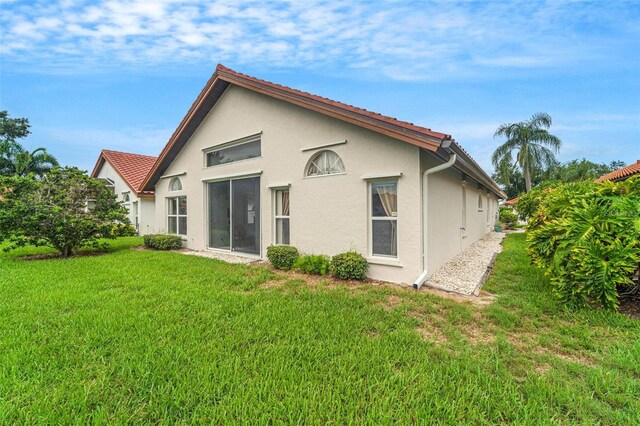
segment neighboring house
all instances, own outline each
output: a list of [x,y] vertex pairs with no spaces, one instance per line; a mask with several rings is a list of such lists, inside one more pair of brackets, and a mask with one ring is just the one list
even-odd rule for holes
[[117,196],[117,200],[123,202],[129,212],[128,216],[131,224],[135,226],[140,235],[158,232],[155,226],[155,200],[153,191],[144,191],[140,189],[142,183],[156,161],[158,157],[107,150],[102,150],[91,174],[94,178],[103,180],[108,187],[112,189]]
[[369,261],[369,276],[376,279],[420,286],[428,275],[494,228],[498,211],[498,199],[507,197],[492,179],[449,135],[338,102],[251,77],[219,65],[171,137],[140,189],[156,193],[156,228],[183,236],[187,247],[196,250],[213,250],[263,258],[270,244],[290,244],[303,252],[330,255],[350,250],[363,254]]
[[632,176],[640,173],[640,160],[637,160],[637,162],[628,166],[619,169],[604,175],[600,177],[596,180],[597,182],[612,181],[620,181],[625,180]]

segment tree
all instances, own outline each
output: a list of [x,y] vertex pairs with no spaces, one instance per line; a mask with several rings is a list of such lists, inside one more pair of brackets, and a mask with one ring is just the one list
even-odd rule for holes
[[8,250],[30,244],[37,246],[49,246],[60,252],[63,257],[68,257],[84,246],[100,247],[106,245],[100,242],[100,238],[113,238],[112,229],[118,223],[128,223],[126,207],[116,201],[116,197],[103,183],[93,179],[85,172],[73,167],[65,167],[52,170],[37,181],[33,176],[24,177],[18,176],[4,177],[0,178],[0,242],[7,239],[11,244],[4,250]]
[[30,152],[22,147],[22,146],[17,140],[25,137],[30,134],[30,125],[28,119],[24,118],[9,118],[8,111],[0,111],[0,175],[12,175],[25,176],[30,173],[41,176],[55,167],[60,166],[55,157],[48,153],[45,148],[40,147]]
[[[526,192],[532,189],[532,170],[536,167],[543,170],[547,169],[556,162],[554,154],[558,152],[561,145],[560,139],[546,131],[552,124],[552,118],[547,113],[536,113],[528,120],[523,122],[502,124],[495,132],[494,137],[503,136],[508,140],[498,147],[492,157],[492,161],[497,170],[508,175],[510,165],[517,165],[524,175]],[[517,151],[515,163],[513,159],[513,151]]]
[[569,182],[573,182],[589,180],[593,180],[614,170],[624,167],[624,162],[618,161],[612,161],[609,165],[602,163],[594,163],[584,158],[580,160],[573,160],[563,164],[559,164],[551,168],[549,178],[555,180],[568,183]]

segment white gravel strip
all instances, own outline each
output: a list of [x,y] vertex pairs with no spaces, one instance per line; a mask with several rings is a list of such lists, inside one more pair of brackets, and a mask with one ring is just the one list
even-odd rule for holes
[[444,265],[434,273],[425,282],[423,285],[466,295],[474,294],[481,284],[488,266],[489,266],[494,255],[502,251],[502,247],[501,243],[506,234],[501,232],[490,232],[478,241],[474,242],[471,246]]
[[191,255],[209,258],[221,260],[229,263],[246,264],[252,263],[260,260],[260,259],[223,253],[211,251],[197,251],[185,249],[178,252],[187,255]]

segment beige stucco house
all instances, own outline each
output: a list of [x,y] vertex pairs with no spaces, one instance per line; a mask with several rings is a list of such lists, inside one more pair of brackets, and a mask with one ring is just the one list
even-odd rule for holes
[[419,287],[428,275],[475,241],[493,230],[497,214],[497,199],[506,196],[497,185],[449,135],[235,72],[220,64],[172,136],[140,187],[144,191],[155,191],[155,228],[183,236],[187,247],[196,250],[211,250],[263,258],[270,244],[291,244],[303,252],[330,255],[354,249],[368,258],[372,278]]
[[128,209],[128,217],[132,225],[134,225],[140,235],[155,233],[159,231],[155,226],[155,199],[153,191],[145,191],[140,189],[141,184],[157,160],[157,157],[145,155],[120,152],[109,150],[102,150],[91,174],[95,178],[104,181],[105,185],[113,190],[118,199]]

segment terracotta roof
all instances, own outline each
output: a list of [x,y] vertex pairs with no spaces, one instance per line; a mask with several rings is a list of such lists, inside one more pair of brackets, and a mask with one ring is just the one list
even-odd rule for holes
[[517,197],[512,199],[511,199],[504,202],[503,204],[507,206],[510,206],[515,204],[519,199],[519,197]]
[[[368,129],[403,142],[409,143],[435,153],[443,142],[452,139],[450,135],[381,114],[278,84],[270,82],[237,72],[218,63],[214,73],[200,93],[160,154],[157,162],[142,184],[144,188],[151,189],[168,167],[226,89],[231,84],[291,103]],[[481,167],[460,146],[455,144],[468,161],[468,165],[480,175],[480,181],[505,198],[506,196],[499,187]]]
[[596,181],[598,182],[623,180],[635,174],[640,174],[640,160],[637,160],[637,162],[599,177]]
[[260,79],[244,74],[235,71],[220,64],[217,65],[216,72],[223,73],[257,83],[268,87],[312,100],[329,106],[334,107],[396,126],[418,133],[438,139],[451,139],[450,135],[444,133],[433,131],[428,128],[416,125],[406,121],[399,120],[393,117],[387,116],[348,104],[315,95],[310,93]]
[[154,165],[158,157],[139,154],[128,153],[109,150],[102,150],[99,158],[91,174],[95,177],[105,161],[108,161],[127,184],[138,196],[151,196],[155,193],[152,191],[142,191],[141,186],[145,178]]

